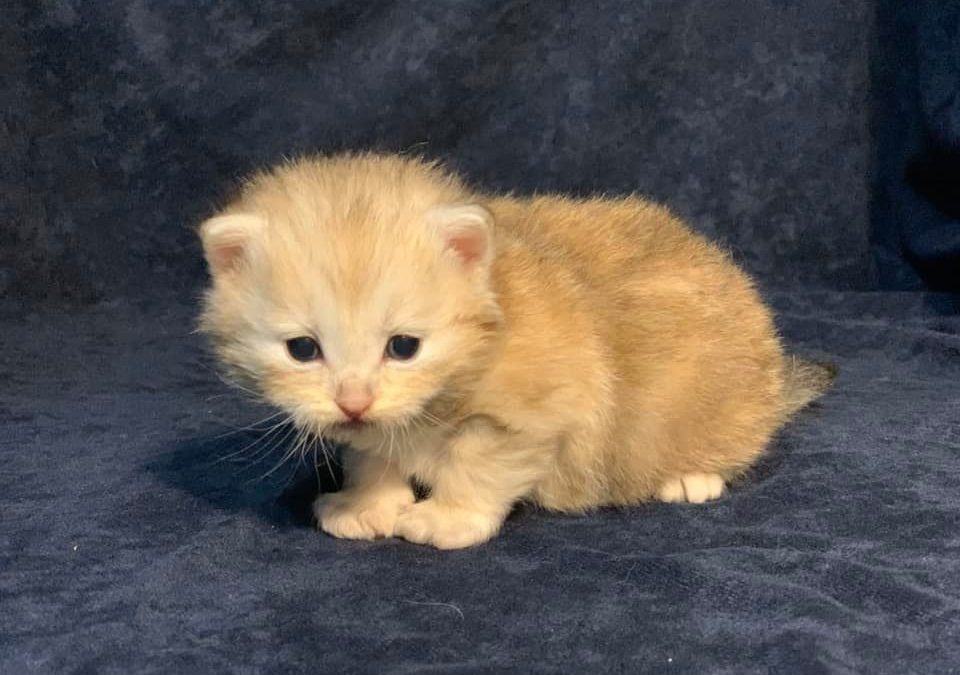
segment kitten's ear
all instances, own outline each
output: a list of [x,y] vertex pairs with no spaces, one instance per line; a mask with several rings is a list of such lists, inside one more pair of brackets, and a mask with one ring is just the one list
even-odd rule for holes
[[216,216],[209,219],[200,226],[199,231],[202,241],[205,255],[213,275],[219,275],[236,268],[246,258],[252,238],[263,228],[263,219],[256,215],[236,213]]
[[446,248],[456,254],[466,269],[488,266],[493,253],[493,216],[486,208],[477,204],[458,205],[435,207],[428,214],[428,222],[438,233],[442,239]]

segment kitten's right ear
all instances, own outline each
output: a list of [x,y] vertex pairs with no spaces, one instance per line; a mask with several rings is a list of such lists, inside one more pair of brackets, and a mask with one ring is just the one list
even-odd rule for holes
[[454,253],[466,269],[471,270],[487,267],[493,254],[492,230],[493,224],[493,216],[486,208],[478,204],[455,205],[434,207],[427,215],[428,223],[439,233],[446,249]]
[[258,215],[235,213],[221,215],[210,218],[200,226],[199,231],[203,245],[204,253],[212,274],[216,276],[234,269],[246,258],[253,237],[263,228],[264,222]]

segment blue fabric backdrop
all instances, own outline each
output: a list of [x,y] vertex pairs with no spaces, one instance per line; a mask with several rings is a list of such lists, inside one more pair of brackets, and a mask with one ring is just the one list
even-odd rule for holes
[[[960,301],[960,190],[960,3],[816,0],[527,2],[109,1],[9,2],[0,17],[0,547],[0,673],[97,672],[600,672],[954,673],[960,661]],[[841,372],[833,392],[786,428],[751,477],[711,506],[650,505],[571,518],[519,508],[497,540],[478,549],[444,554],[397,541],[339,542],[309,529],[309,504],[318,489],[335,486],[326,466],[283,466],[266,478],[286,444],[286,430],[251,424],[271,413],[220,383],[192,325],[204,271],[191,228],[229,195],[239,177],[286,155],[339,148],[380,148],[444,157],[477,184],[494,190],[647,193],[732,250],[777,309],[781,330],[795,351],[836,360]]]

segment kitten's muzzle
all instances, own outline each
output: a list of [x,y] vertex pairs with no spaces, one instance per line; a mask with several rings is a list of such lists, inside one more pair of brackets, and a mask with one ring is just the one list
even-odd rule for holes
[[340,385],[335,400],[336,404],[348,419],[352,421],[359,421],[372,405],[374,400],[373,394],[368,387],[356,382],[346,381]]

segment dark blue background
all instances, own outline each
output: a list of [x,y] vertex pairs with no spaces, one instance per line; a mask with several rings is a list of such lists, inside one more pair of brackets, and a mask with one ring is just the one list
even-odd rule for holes
[[[528,2],[178,2],[46,0],[8,3],[0,17],[0,624],[1,672],[661,672],[954,672],[960,659],[960,314],[960,182],[960,3],[816,0]],[[474,550],[445,554],[395,541],[339,542],[308,529],[308,506],[318,487],[312,466],[286,466],[264,479],[290,439],[281,428],[268,435],[269,422],[223,436],[271,413],[220,382],[192,326],[204,271],[192,227],[227,198],[241,176],[289,154],[375,147],[443,157],[481,187],[516,191],[641,192],[664,202],[735,253],[777,309],[783,336],[797,352],[832,358],[842,369],[833,392],[784,430],[751,478],[710,506],[651,505],[572,518],[520,509],[496,541]]]

